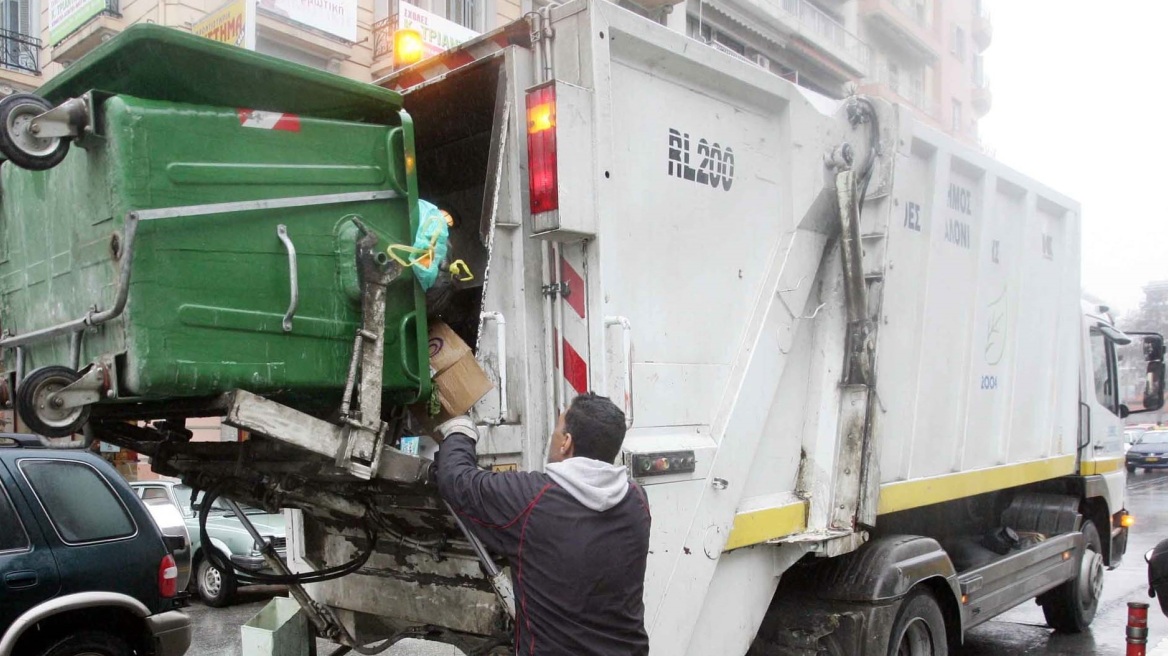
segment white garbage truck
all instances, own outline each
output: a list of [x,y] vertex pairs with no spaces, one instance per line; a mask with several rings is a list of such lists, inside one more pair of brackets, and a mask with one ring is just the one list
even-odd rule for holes
[[[402,91],[416,124],[421,194],[460,217],[451,243],[487,274],[466,293],[480,320],[476,353],[498,388],[475,407],[483,467],[541,469],[555,418],[577,393],[593,390],[617,400],[629,420],[623,460],[646,491],[654,517],[646,587],[646,622],[654,654],[944,654],[967,630],[1035,597],[1053,628],[1079,632],[1092,621],[1106,568],[1118,565],[1127,543],[1121,416],[1162,404],[1163,342],[1158,335],[1124,335],[1103,307],[1081,301],[1079,204],[920,122],[909,110],[862,97],[833,102],[604,1],[576,0],[399,72],[380,84]],[[507,612],[470,556],[442,558],[422,547],[375,554],[361,572],[308,588],[362,643],[406,632],[487,636],[507,625]],[[301,513],[290,539],[298,566],[317,568],[353,556],[355,530],[327,526]],[[1117,398],[1119,351],[1148,362],[1141,399]],[[451,639],[471,654],[475,641]]]
[[[429,311],[452,325],[472,326],[467,341],[495,387],[474,408],[481,466],[499,471],[541,469],[557,414],[579,393],[594,390],[622,405],[629,424],[622,459],[646,492],[653,519],[644,603],[652,653],[660,656],[945,654],[969,629],[1034,598],[1055,630],[1082,631],[1093,619],[1106,569],[1121,562],[1128,536],[1121,417],[1163,405],[1163,338],[1121,331],[1104,306],[1081,301],[1079,204],[919,121],[910,110],[868,97],[829,100],[603,0],[572,0],[395,73],[378,84],[402,92],[417,138],[406,146],[421,195],[451,215],[450,246],[475,278],[448,281]],[[151,454],[156,469],[243,503],[291,510],[286,565],[276,562],[319,634],[364,652],[407,637],[447,642],[470,654],[527,652],[510,644],[513,618],[506,567],[461,530],[433,489],[427,458],[410,455],[401,434],[391,434],[363,477],[340,466],[347,433],[329,420],[288,414],[279,404],[242,392],[227,398],[223,421],[251,435],[236,443],[160,441],[127,425],[99,437]],[[1119,358],[1145,376],[1137,386],[1119,384]],[[411,425],[390,407],[395,431]]]

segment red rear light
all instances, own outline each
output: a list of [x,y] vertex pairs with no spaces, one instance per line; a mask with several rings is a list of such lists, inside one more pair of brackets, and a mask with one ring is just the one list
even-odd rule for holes
[[529,90],[526,97],[527,119],[529,184],[530,192],[530,211],[534,215],[558,209],[557,153],[556,146],[556,104],[554,82],[541,87]]
[[159,567],[158,576],[158,584],[160,596],[164,598],[173,598],[177,595],[178,571],[176,562],[171,554],[167,554],[162,560]]

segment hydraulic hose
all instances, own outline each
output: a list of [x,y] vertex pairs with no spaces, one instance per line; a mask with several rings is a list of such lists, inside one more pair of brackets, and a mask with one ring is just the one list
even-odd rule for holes
[[[217,491],[206,491],[199,512],[199,534],[205,557],[219,570],[233,572],[241,582],[249,583],[286,585],[316,583],[336,579],[358,571],[369,559],[376,548],[378,534],[367,518],[363,524],[368,544],[363,553],[347,563],[341,565],[310,572],[288,575],[271,574],[244,570],[231,563],[229,558],[213,545],[205,527],[211,506],[220,495]],[[265,544],[264,549],[272,549],[271,544]]]

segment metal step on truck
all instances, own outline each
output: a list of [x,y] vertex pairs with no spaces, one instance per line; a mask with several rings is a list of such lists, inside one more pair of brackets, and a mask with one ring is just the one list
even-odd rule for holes
[[[403,407],[432,398],[425,348],[428,325],[442,319],[468,343],[496,388],[474,406],[482,466],[498,470],[542,468],[554,420],[575,395],[593,389],[622,405],[630,424],[622,458],[645,490],[654,516],[644,602],[653,655],[944,655],[971,628],[1032,599],[1058,631],[1083,631],[1092,621],[1106,569],[1119,564],[1127,545],[1121,417],[1163,406],[1164,344],[1161,335],[1124,333],[1102,305],[1081,301],[1079,204],[874,98],[826,99],[602,0],[572,0],[365,86],[146,25],[107,43],[41,91],[47,101],[0,102],[2,173],[0,307],[8,394],[24,422],[149,454],[154,467],[213,495],[291,514],[287,564],[265,550],[320,635],[364,653],[408,637],[447,642],[469,654],[527,653],[511,643],[513,614],[501,565],[451,518],[430,481],[427,439]],[[386,244],[411,242],[422,230],[423,198],[449,215],[449,250],[472,276],[444,274],[431,290],[383,255]],[[217,415],[248,438],[218,443],[190,442],[184,420]],[[118,62],[149,61],[153,51],[207,64],[133,77]],[[221,90],[224,75],[249,82]]]

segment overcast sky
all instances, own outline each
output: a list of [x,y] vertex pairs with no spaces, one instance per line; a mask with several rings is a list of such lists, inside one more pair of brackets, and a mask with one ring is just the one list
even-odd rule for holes
[[1124,311],[1137,307],[1143,297],[1141,287],[1150,280],[1168,280],[1168,209],[1159,197],[1168,197],[1168,90],[1168,0],[997,0],[992,3],[993,39],[985,57],[993,95],[993,108],[980,124],[981,134],[1001,161],[1082,202],[1083,283],[1086,289]]

